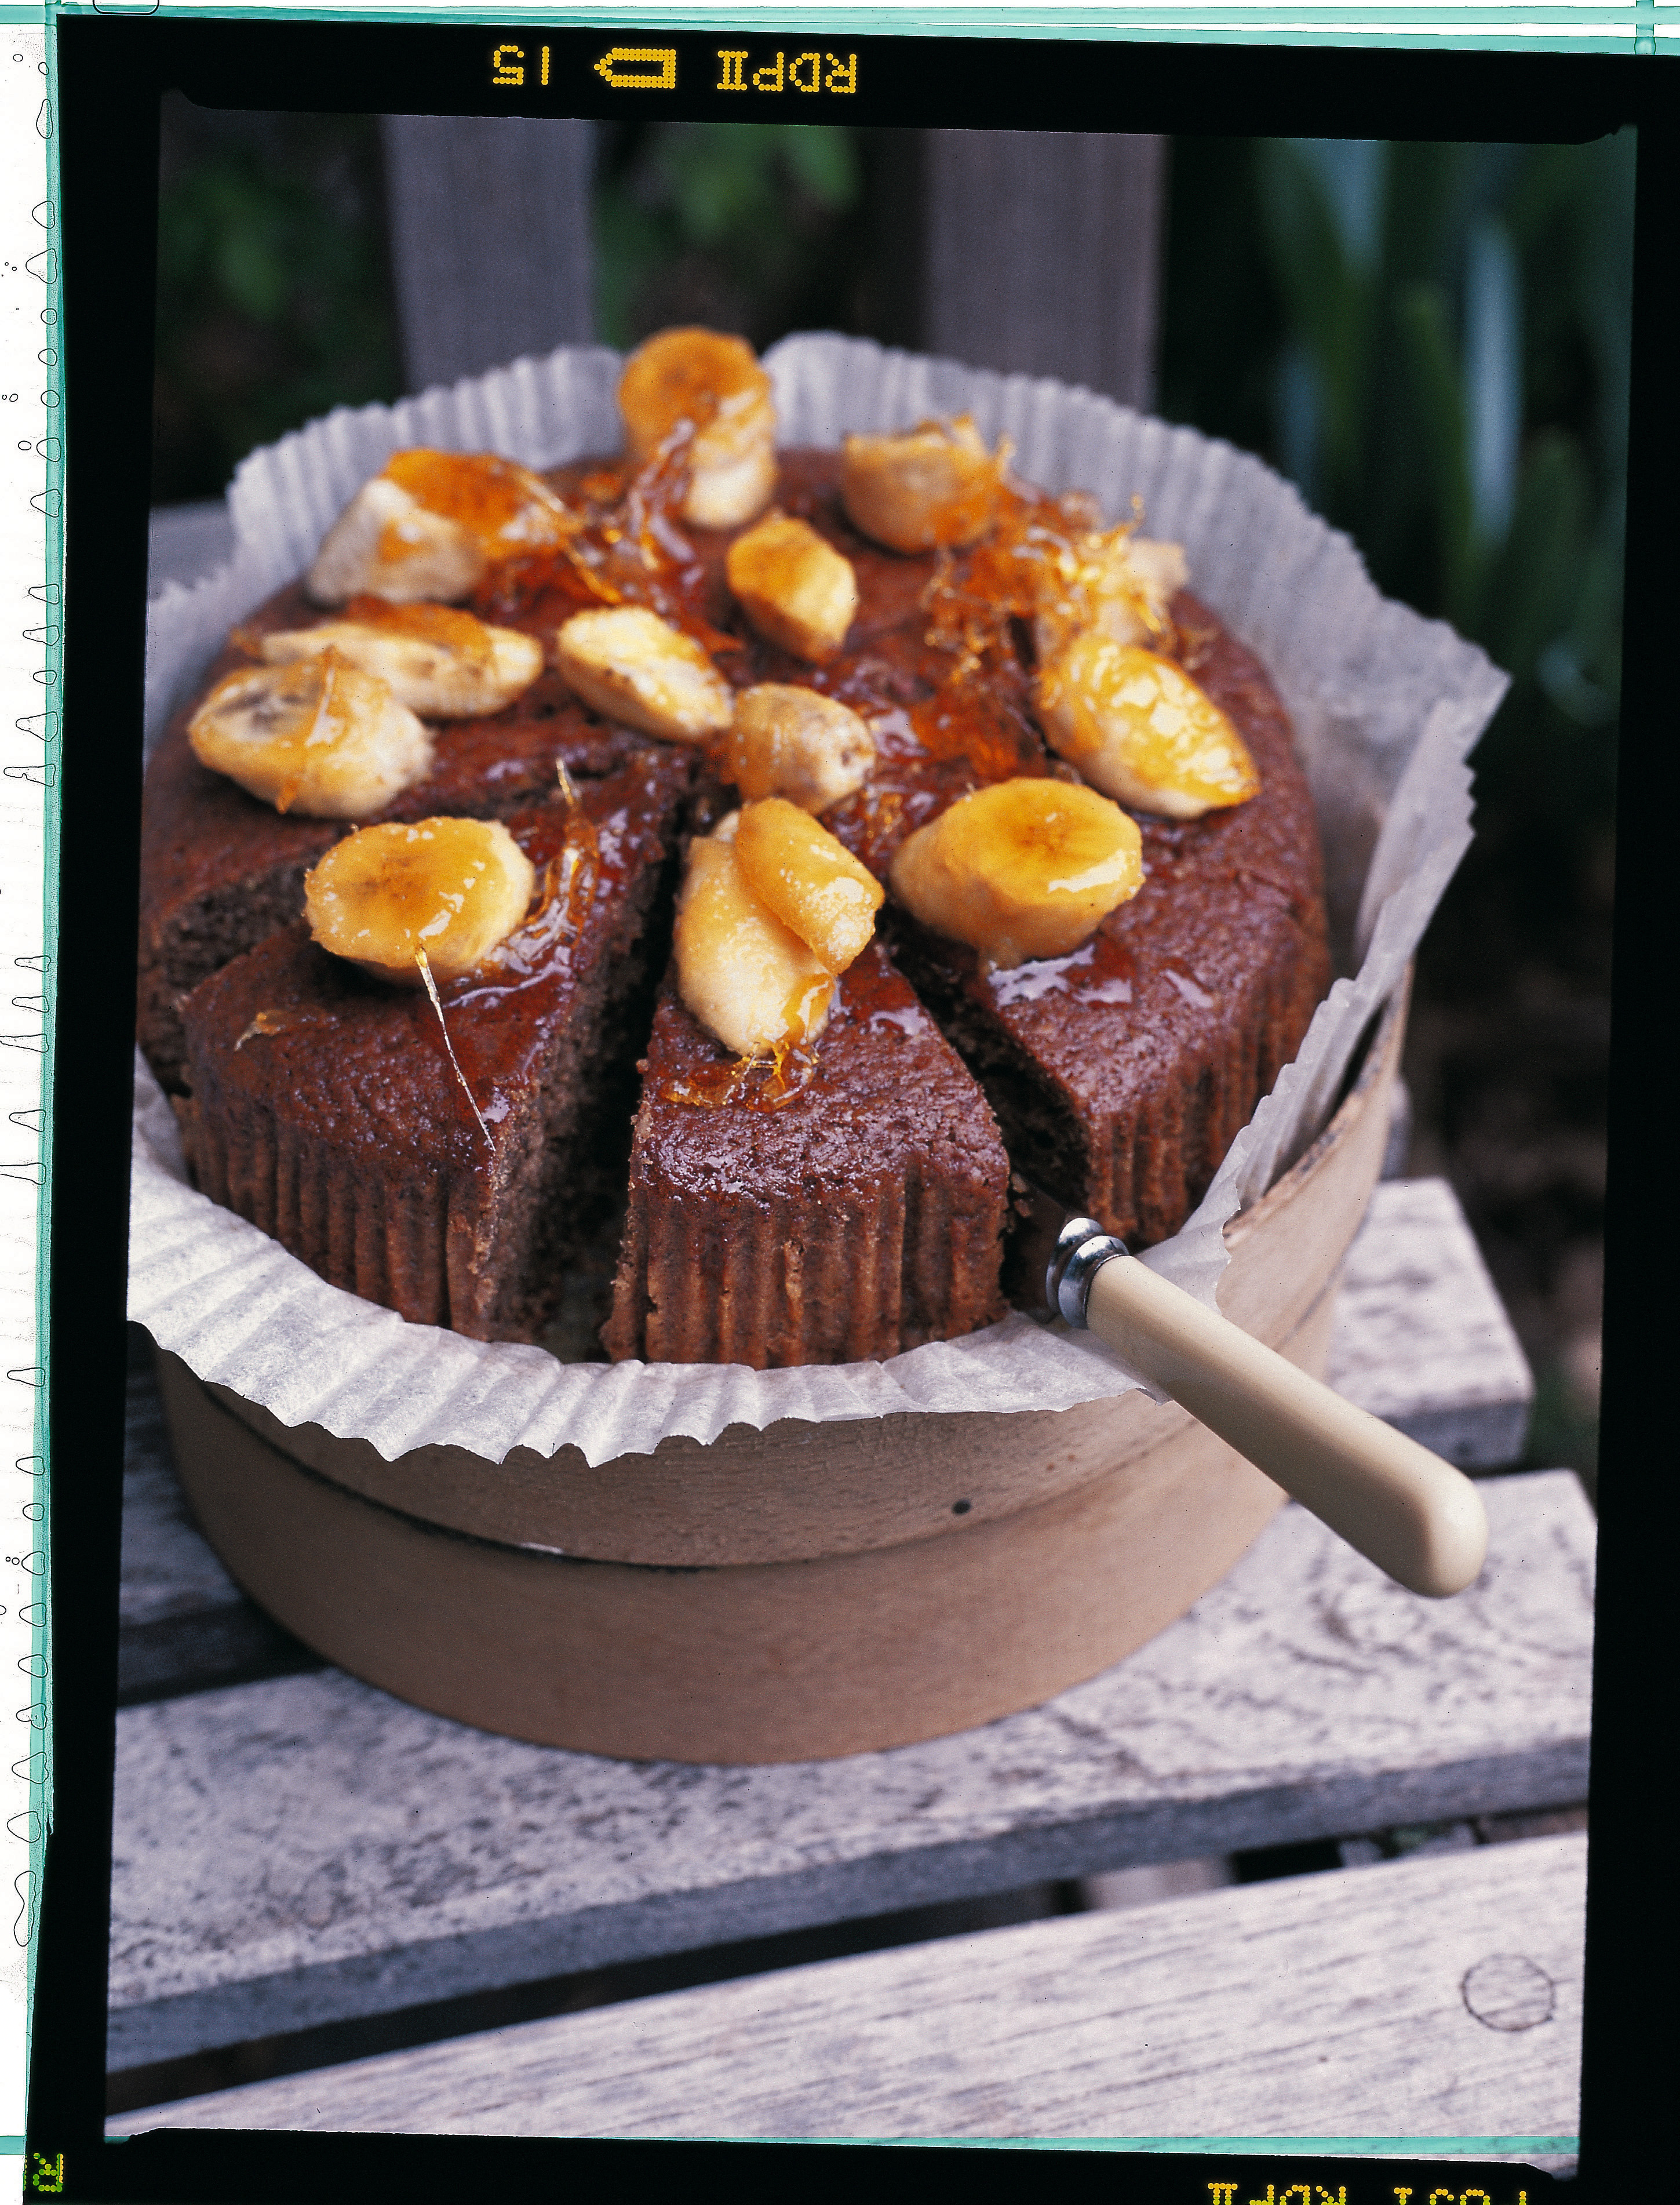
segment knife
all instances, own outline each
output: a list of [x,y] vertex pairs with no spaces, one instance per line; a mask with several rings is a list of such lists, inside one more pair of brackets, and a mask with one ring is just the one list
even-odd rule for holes
[[1485,1507],[1475,1485],[1462,1472],[1400,1431],[1340,1396],[1143,1264],[1090,1217],[1074,1217],[1062,1227],[1044,1281],[1048,1307],[1076,1329],[1087,1329],[1132,1370],[1176,1401],[1398,1583],[1427,1597],[1449,1597],[1475,1583],[1485,1559],[1488,1533]]

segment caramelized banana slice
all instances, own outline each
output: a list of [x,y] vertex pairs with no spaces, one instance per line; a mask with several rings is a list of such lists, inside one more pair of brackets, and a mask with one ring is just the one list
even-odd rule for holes
[[499,712],[534,681],[543,668],[543,647],[535,639],[512,629],[488,625],[466,611],[432,603],[396,606],[371,597],[352,601],[352,619],[266,634],[260,639],[263,658],[271,663],[290,663],[332,648],[352,664],[383,680],[402,704],[432,717],[475,716]]
[[382,823],[353,833],[335,845],[306,877],[306,912],[313,938],[324,948],[380,979],[407,987],[423,984],[416,954],[423,949],[434,978],[443,982],[469,972],[523,922],[535,888],[535,869],[502,823],[452,817],[436,817],[413,823]]
[[645,607],[620,606],[579,612],[557,632],[557,664],[565,681],[583,701],[601,714],[656,736],[697,743],[728,728],[733,714],[733,693],[703,646]]
[[1077,635],[1041,667],[1036,686],[1036,710],[1048,741],[1092,786],[1136,808],[1176,819],[1197,818],[1211,809],[1240,805],[1257,794],[1261,782],[1251,757],[1231,721],[1175,663],[1138,646],[1120,645],[1093,629]]
[[188,740],[199,761],[284,812],[291,809],[309,817],[356,818],[382,808],[402,790],[425,778],[433,766],[432,739],[424,726],[381,679],[351,664],[332,646],[294,663],[239,669],[217,684],[188,724]]
[[820,813],[863,787],[874,766],[876,751],[869,728],[857,714],[836,700],[792,684],[760,684],[738,695],[733,723],[721,746],[719,768],[747,799],[783,796],[810,813]]
[[739,815],[731,815],[715,835],[692,843],[676,920],[675,943],[680,993],[687,1008],[724,1046],[746,1057],[814,1040],[827,1022],[834,990],[834,978],[808,946],[791,930],[748,884],[733,847],[733,824]]
[[629,357],[618,395],[631,457],[642,464],[682,420],[692,421],[697,432],[690,454],[692,473],[682,516],[697,526],[712,529],[738,528],[763,509],[774,489],[775,419],[769,380],[745,341],[698,328],[679,328],[657,333]]
[[853,961],[870,940],[885,893],[873,875],[831,834],[795,804],[775,797],[744,806],[733,844],[744,879],[780,919],[812,950],[828,971],[838,976]]
[[1181,544],[1140,538],[1126,528],[1089,536],[1079,548],[1078,590],[1039,614],[1035,622],[1035,638],[1040,663],[1049,657],[1082,628],[1091,628],[1121,645],[1153,645],[1169,633],[1168,609],[1174,594],[1189,585],[1189,568]]
[[733,542],[726,557],[728,585],[758,634],[796,656],[818,664],[838,654],[858,607],[858,591],[854,570],[849,562],[804,520],[773,512]]
[[1137,894],[1143,881],[1140,830],[1118,806],[1089,789],[1053,779],[1021,779],[994,784],[964,797],[903,844],[891,871],[893,891],[915,917],[935,931],[974,946],[994,969],[1068,954],[1090,936],[1108,912]]
[[581,524],[551,489],[531,470],[494,455],[460,455],[417,448],[395,454],[383,472],[363,485],[329,532],[305,579],[308,595],[319,604],[337,604],[362,591],[398,603],[454,600],[468,595],[497,560],[563,543]]
[[840,495],[847,515],[864,536],[903,553],[922,552],[941,546],[959,548],[976,542],[991,524],[1010,448],[1002,439],[995,454],[989,454],[971,416],[965,414],[947,421],[929,421],[899,437],[851,434],[845,441]]

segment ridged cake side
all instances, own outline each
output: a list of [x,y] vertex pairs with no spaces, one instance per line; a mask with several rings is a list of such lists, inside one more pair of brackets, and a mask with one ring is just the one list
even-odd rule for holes
[[674,1098],[672,1085],[727,1061],[686,1010],[668,978],[650,1043],[632,1150],[626,1235],[604,1344],[614,1359],[745,1364],[758,1368],[874,1359],[969,1331],[1003,1314],[998,1278],[1009,1181],[1007,1156],[983,1097],[877,942],[846,973],[808,1087],[780,1110],[757,1109],[738,1099],[709,1108]]

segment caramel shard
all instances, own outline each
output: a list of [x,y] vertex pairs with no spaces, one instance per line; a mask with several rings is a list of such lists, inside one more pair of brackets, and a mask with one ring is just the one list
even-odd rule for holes
[[733,715],[733,692],[701,645],[644,607],[620,606],[579,612],[557,632],[557,664],[565,681],[586,704],[608,717],[664,739],[698,744],[728,728]]
[[816,953],[783,923],[748,883],[733,844],[737,814],[717,834],[692,844],[674,930],[679,990],[687,1009],[724,1045],[743,1057],[759,1055],[815,1040],[828,1019],[835,983]]
[[830,973],[842,973],[870,942],[885,893],[876,877],[830,833],[797,805],[775,797],[745,805],[739,814],[733,845],[744,878],[777,917],[813,951]]
[[435,717],[478,716],[501,711],[536,680],[543,667],[543,645],[533,638],[513,629],[486,624],[466,611],[431,603],[399,606],[371,597],[352,601],[352,619],[266,634],[260,639],[263,658],[271,663],[290,663],[332,648],[352,664],[383,680],[401,702],[416,712]]
[[818,664],[838,654],[858,607],[858,591],[852,565],[804,520],[773,512],[733,543],[725,562],[727,584],[757,633],[793,655]]
[[1045,661],[1081,629],[1091,628],[1119,644],[1156,647],[1171,632],[1169,609],[1172,597],[1189,584],[1189,567],[1181,544],[1138,537],[1128,528],[1089,535],[1077,548],[1076,585],[1062,600],[1040,612],[1034,624],[1039,661]]
[[383,981],[416,988],[424,983],[417,954],[423,951],[434,978],[445,982],[472,971],[524,921],[535,889],[535,869],[503,823],[439,817],[412,823],[384,823],[360,829],[337,843],[306,877],[306,912],[313,938],[324,948]]
[[1048,741],[1093,787],[1136,808],[1176,819],[1198,818],[1209,810],[1243,804],[1258,793],[1261,780],[1251,757],[1229,718],[1174,662],[1137,645],[1118,644],[1096,630],[1077,634],[1042,665],[1036,685],[1036,711]]
[[970,415],[947,421],[929,421],[899,437],[852,435],[845,442],[841,481],[841,501],[855,527],[872,540],[904,553],[919,553],[941,547],[959,548],[977,542],[992,523],[1009,447],[1005,440],[990,454]]
[[863,787],[875,764],[876,746],[867,724],[851,708],[816,692],[793,685],[759,684],[738,695],[733,723],[721,748],[720,769],[747,800],[781,795],[810,813],[820,813]]
[[1114,804],[1088,788],[1052,779],[1022,778],[984,787],[960,799],[904,843],[891,870],[893,892],[916,918],[935,932],[970,944],[995,969],[1068,954],[1090,936],[1109,912],[1136,894],[1143,883],[1141,835],[1136,824]]
[[381,679],[356,667],[329,646],[297,663],[238,669],[215,686],[188,724],[188,740],[199,761],[280,810],[311,817],[357,818],[382,808],[402,790],[427,777],[433,763],[432,739],[424,725]]
[[769,379],[745,341],[699,328],[680,328],[657,333],[631,355],[620,382],[619,397],[631,458],[641,465],[683,421],[692,422],[696,432],[690,453],[691,477],[682,516],[696,526],[714,529],[739,527],[763,510],[774,490],[775,419]]

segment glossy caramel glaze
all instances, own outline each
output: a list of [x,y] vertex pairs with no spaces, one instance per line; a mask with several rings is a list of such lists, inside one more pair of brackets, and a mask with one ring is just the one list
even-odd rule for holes
[[970,1330],[1003,1313],[998,1287],[1000,1240],[1008,1194],[1008,1159],[984,1099],[878,941],[848,968],[805,1084],[778,1108],[736,1101],[706,1108],[671,1097],[731,1061],[685,1008],[668,977],[650,1042],[632,1158],[629,1212],[611,1319],[602,1336],[614,1358],[748,1364],[758,1368],[868,1359]]

